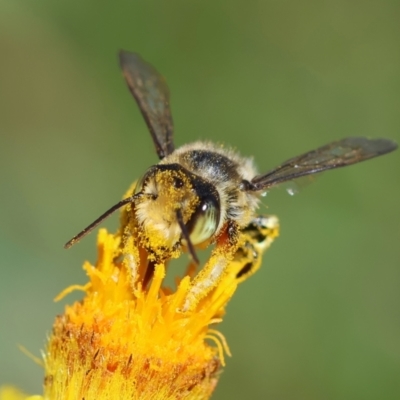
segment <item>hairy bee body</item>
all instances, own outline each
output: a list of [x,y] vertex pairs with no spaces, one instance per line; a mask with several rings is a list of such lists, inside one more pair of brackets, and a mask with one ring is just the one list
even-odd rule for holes
[[241,281],[258,269],[261,263],[261,256],[278,234],[279,226],[277,218],[272,216],[255,216],[261,193],[284,182],[331,169],[343,167],[389,153],[397,149],[397,143],[383,138],[349,137],[333,142],[290,159],[266,173],[259,175],[251,159],[240,156],[237,152],[214,143],[198,141],[175,149],[173,141],[173,121],[170,108],[169,90],[163,77],[154,68],[137,54],[120,51],[121,68],[129,89],[138,104],[149,130],[160,162],[150,167],[128,196],[113,206],[64,245],[69,248],[92,230],[105,218],[121,207],[125,208],[123,215],[123,236],[121,244],[125,262],[131,272],[133,286],[141,275],[144,288],[151,278],[156,264],[167,262],[181,253],[181,249],[189,251],[194,264],[199,265],[195,247],[205,247],[212,243],[216,244],[209,259],[193,279],[182,310],[188,311],[211,291],[224,274],[229,274],[234,279]]

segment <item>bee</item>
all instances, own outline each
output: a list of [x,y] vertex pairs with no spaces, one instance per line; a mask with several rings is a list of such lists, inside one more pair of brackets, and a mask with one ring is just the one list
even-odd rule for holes
[[[194,265],[200,264],[195,250],[214,244],[210,258],[194,278],[182,311],[191,310],[217,283],[232,262],[241,267],[235,272],[238,280],[255,271],[260,263],[259,256],[273,239],[270,232],[277,232],[278,224],[276,217],[259,217],[256,213],[262,193],[286,181],[332,169],[346,166],[388,153],[396,149],[398,145],[389,139],[370,139],[363,137],[350,137],[333,142],[288,160],[268,172],[259,174],[251,158],[243,157],[233,150],[211,142],[198,141],[175,149],[173,141],[173,120],[171,115],[169,90],[163,76],[152,66],[135,53],[120,51],[119,56],[120,66],[129,89],[140,109],[151,135],[160,162],[150,167],[125,198],[112,207],[68,242],[64,247],[69,248],[92,230],[102,221],[119,208],[123,207],[123,241],[127,263],[133,272],[134,280],[140,275],[145,283],[150,279],[155,265],[179,256],[182,251],[189,251]],[[140,267],[144,258],[147,262],[146,268]]]

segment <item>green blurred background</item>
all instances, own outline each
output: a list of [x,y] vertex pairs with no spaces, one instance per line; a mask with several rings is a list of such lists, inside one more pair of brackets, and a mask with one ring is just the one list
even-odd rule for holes
[[[86,282],[81,266],[84,259],[95,260],[95,235],[91,235],[68,252],[63,249],[64,242],[119,199],[129,184],[157,160],[148,131],[123,81],[117,64],[116,53],[120,48],[138,51],[165,75],[171,89],[177,146],[200,138],[229,143],[246,155],[253,155],[261,171],[269,169],[285,159],[336,139],[351,135],[382,136],[400,141],[400,4],[398,0],[364,1],[243,1],[100,1],[0,0],[0,178],[1,182],[0,267],[0,382],[16,384],[31,394],[41,392],[42,370],[17,349],[19,343],[38,356],[55,315],[62,312],[65,302],[54,304],[52,300],[67,285]],[[400,398],[400,224],[399,201],[400,152],[349,168],[327,173],[293,198],[283,190],[270,192],[261,211],[279,215],[282,234],[265,257],[262,269],[238,289],[221,328],[233,351],[215,394],[214,399],[396,399]],[[117,225],[117,215],[103,224],[113,230]],[[80,296],[70,295],[68,302]]]

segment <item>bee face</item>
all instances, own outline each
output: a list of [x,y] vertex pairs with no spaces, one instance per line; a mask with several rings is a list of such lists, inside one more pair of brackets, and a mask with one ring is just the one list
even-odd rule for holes
[[[220,205],[219,196],[213,185],[187,170],[179,164],[170,164],[168,165],[157,165],[150,168],[136,187],[135,194],[139,198],[135,203],[134,211],[139,225],[143,231],[145,237],[150,239],[151,243],[146,244],[153,249],[157,247],[172,248],[183,239],[188,240],[194,245],[198,245],[210,240],[215,233],[220,221]],[[186,233],[189,238],[184,238]]]

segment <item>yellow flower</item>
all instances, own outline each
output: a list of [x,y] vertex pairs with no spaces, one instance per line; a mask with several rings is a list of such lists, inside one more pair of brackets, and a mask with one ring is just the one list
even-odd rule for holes
[[[210,326],[221,321],[227,303],[235,291],[238,284],[254,272],[260,265],[262,252],[267,248],[278,234],[278,223],[275,217],[264,217],[244,232],[235,255],[230,261],[227,271],[212,290],[208,290],[193,309],[182,311],[186,297],[189,293],[193,272],[189,267],[188,274],[181,279],[174,291],[163,286],[166,270],[164,263],[155,265],[153,276],[148,283],[138,282],[132,287],[132,274],[121,256],[121,233],[110,234],[104,229],[100,229],[98,237],[98,259],[94,266],[87,262],[82,266],[90,279],[84,286],[74,285],[63,291],[58,300],[74,290],[82,290],[85,294],[83,300],[66,307],[65,312],[56,318],[47,346],[44,358],[44,399],[54,400],[97,399],[156,399],[208,399],[216,386],[221,368],[225,363],[224,354],[230,355],[224,336]],[[3,390],[0,400],[25,398],[21,395],[7,393]],[[131,248],[134,253],[140,250]]]
[[[51,399],[76,399],[84,398],[103,399],[113,398],[117,392],[120,399],[175,399],[189,397],[195,399],[208,398],[215,386],[222,357],[222,344],[219,355],[216,348],[209,346],[204,340],[208,334],[208,325],[221,306],[219,300],[199,314],[193,312],[184,314],[177,311],[181,305],[189,284],[189,278],[183,278],[175,293],[167,295],[161,288],[165,273],[165,265],[157,265],[154,275],[148,290],[132,291],[129,276],[124,268],[113,259],[119,248],[119,237],[108,234],[104,229],[99,232],[98,247],[98,260],[95,267],[88,263],[83,266],[91,280],[82,288],[86,294],[84,300],[66,308],[65,314],[56,319],[49,342],[45,362],[45,397]],[[67,288],[66,293],[79,287]]]

